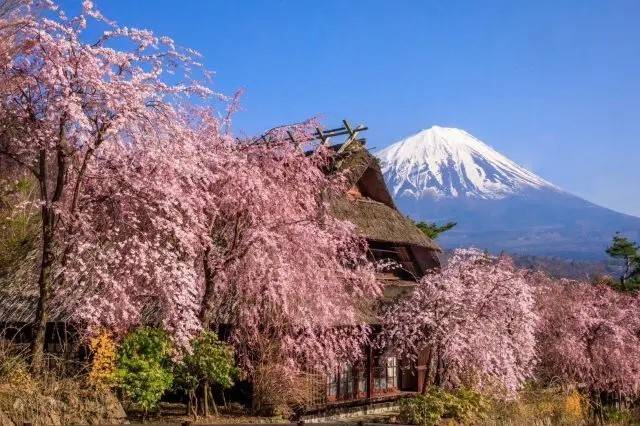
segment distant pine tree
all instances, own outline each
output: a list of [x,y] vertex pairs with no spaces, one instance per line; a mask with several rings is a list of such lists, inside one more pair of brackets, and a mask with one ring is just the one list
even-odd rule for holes
[[636,288],[640,283],[640,246],[619,233],[616,233],[613,238],[611,246],[606,249],[606,253],[610,256],[616,259],[620,259],[623,263],[623,271],[620,276],[620,283],[623,289]]
[[430,238],[435,239],[441,234],[451,229],[458,224],[455,222],[448,222],[442,225],[438,225],[434,222],[430,223],[426,222],[418,222],[416,225],[422,232]]

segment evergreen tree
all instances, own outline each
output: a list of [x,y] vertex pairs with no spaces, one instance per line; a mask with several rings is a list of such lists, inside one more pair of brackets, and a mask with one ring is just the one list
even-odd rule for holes
[[607,248],[606,252],[613,258],[622,260],[624,269],[620,276],[620,282],[623,288],[636,284],[640,281],[640,246],[619,233],[616,233],[613,238],[611,246]]
[[421,231],[431,239],[435,239],[441,234],[451,229],[458,224],[455,222],[448,222],[442,225],[438,225],[434,222],[418,222],[416,225]]

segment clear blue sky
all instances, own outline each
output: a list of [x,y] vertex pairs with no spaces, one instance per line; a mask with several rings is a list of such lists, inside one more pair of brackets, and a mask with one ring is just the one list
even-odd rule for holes
[[[202,52],[208,68],[217,71],[216,88],[226,93],[245,87],[244,110],[236,117],[235,128],[251,135],[273,126],[317,115],[330,127],[343,118],[370,126],[368,145],[379,148],[434,124],[463,128],[560,187],[602,205],[640,217],[640,0],[564,1],[351,1],[345,0],[255,1],[95,0],[106,15],[124,25],[146,27]],[[78,5],[75,1],[63,0],[63,6]]]

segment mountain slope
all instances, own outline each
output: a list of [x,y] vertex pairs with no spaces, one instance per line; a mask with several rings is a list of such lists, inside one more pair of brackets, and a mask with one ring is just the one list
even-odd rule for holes
[[444,247],[475,246],[497,252],[504,250],[515,253],[557,256],[582,259],[595,259],[604,257],[604,250],[615,232],[620,231],[635,239],[640,239],[640,218],[622,214],[596,205],[566,192],[515,163],[463,130],[435,126],[394,144],[376,154],[381,161],[383,172],[397,204],[404,213],[417,220],[442,221],[457,221],[458,226],[440,237],[440,242]]

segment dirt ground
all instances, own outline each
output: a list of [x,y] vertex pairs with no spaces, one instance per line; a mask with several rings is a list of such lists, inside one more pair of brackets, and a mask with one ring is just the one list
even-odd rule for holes
[[224,413],[222,408],[219,407],[220,415],[210,415],[206,417],[200,415],[196,418],[192,415],[186,415],[186,407],[184,404],[172,403],[161,403],[159,412],[154,413],[150,413],[144,418],[141,413],[128,411],[127,413],[130,422],[134,424],[143,422],[147,425],[156,426],[182,425],[186,423],[197,424],[267,424],[290,423],[289,419],[284,419],[280,417],[264,417],[247,415],[238,410],[230,413]]

